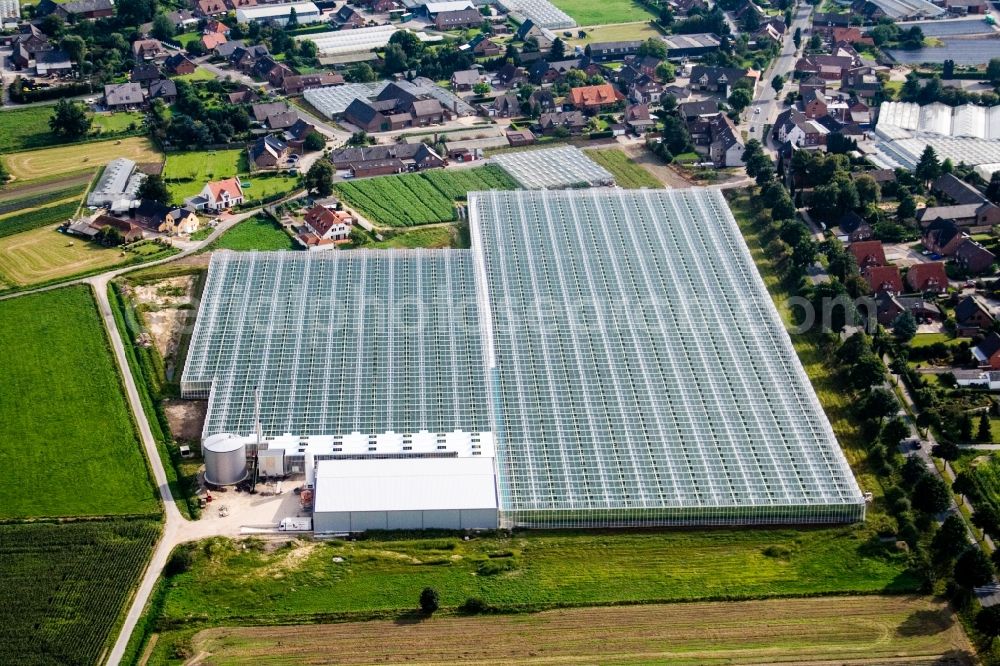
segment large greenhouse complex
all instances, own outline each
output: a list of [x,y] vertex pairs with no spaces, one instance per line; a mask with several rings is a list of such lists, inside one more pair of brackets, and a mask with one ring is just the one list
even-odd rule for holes
[[723,198],[718,190],[596,190],[485,192],[469,194],[471,250],[386,250],[315,253],[215,253],[182,380],[183,396],[209,399],[204,435],[205,455],[235,456],[235,467],[213,462],[213,476],[245,477],[244,459],[264,470],[302,471],[315,489],[314,526],[321,533],[372,529],[706,525],[850,522],[864,518],[864,500]]

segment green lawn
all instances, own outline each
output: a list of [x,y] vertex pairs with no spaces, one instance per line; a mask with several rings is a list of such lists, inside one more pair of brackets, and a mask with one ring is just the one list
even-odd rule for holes
[[196,151],[167,154],[163,175],[174,201],[181,202],[184,198],[197,195],[208,181],[229,178],[248,171],[245,150],[234,149],[214,151]]
[[144,114],[137,112],[117,112],[113,113],[104,113],[92,114],[93,126],[96,130],[98,128],[104,133],[115,133],[129,131],[131,126],[135,126],[131,129],[142,129],[144,121]]
[[223,234],[210,245],[209,250],[224,249],[240,251],[247,251],[292,250],[297,248],[289,235],[267,216],[259,215],[240,223]]
[[57,516],[83,516],[121,514],[150,514],[160,511],[104,330],[88,286],[75,286],[0,302],[0,348],[3,352],[0,373],[0,466],[15,475],[16,481],[0,484],[0,519]]
[[175,35],[173,40],[179,43],[186,48],[189,43],[193,41],[199,41],[202,36],[201,32],[196,31]]
[[439,591],[442,607],[453,609],[472,596],[502,610],[538,610],[546,607],[821,594],[840,592],[914,591],[918,582],[906,572],[906,555],[877,542],[862,526],[823,529],[785,530],[646,531],[634,534],[608,532],[518,533],[511,538],[485,537],[464,541],[457,537],[395,541],[361,540],[354,542],[334,541],[266,552],[260,542],[215,539],[196,546],[194,564],[188,572],[172,579],[166,589],[159,625],[182,630],[160,634],[152,662],[156,664],[196,627],[229,624],[279,624],[336,620],[382,614],[391,616],[414,609],[421,589],[429,585]]
[[651,188],[662,188],[662,184],[646,170],[631,160],[622,150],[614,149],[607,149],[603,150],[587,150],[586,155],[612,173],[617,184],[626,189]]
[[200,67],[190,74],[180,75],[169,77],[175,80],[182,80],[190,82],[206,81],[215,79],[215,75],[205,69]]
[[[0,153],[7,153],[45,147],[67,143],[71,143],[51,133],[49,120],[53,113],[54,104],[0,111]],[[93,120],[92,135],[96,135],[98,129],[104,134],[111,134],[125,131],[130,122],[135,122],[141,128],[143,113],[117,113],[115,114],[89,114]]]
[[299,187],[299,180],[298,176],[283,174],[267,175],[241,175],[240,178],[244,188],[245,200],[249,203],[277,195],[291,192]]
[[365,242],[354,246],[360,248],[386,249],[391,248],[447,248],[456,246],[458,231],[454,225],[448,225],[408,230],[388,236],[382,241],[377,241],[364,234]]
[[571,16],[580,26],[589,26],[646,21],[655,17],[641,5],[631,0],[606,0],[599,2],[592,0],[553,0],[553,4]]
[[954,344],[959,344],[961,339],[951,337],[944,333],[925,333],[916,335],[908,344],[912,347],[920,347],[929,346],[937,343]]

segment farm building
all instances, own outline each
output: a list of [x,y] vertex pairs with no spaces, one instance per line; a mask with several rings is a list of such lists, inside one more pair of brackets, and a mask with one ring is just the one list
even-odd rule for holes
[[312,2],[294,2],[296,3],[273,4],[245,7],[241,7],[236,10],[236,16],[239,23],[264,22],[272,22],[282,26],[288,22],[293,7],[299,24],[310,24],[322,21],[320,9]]
[[556,148],[504,153],[493,157],[492,161],[506,171],[525,188],[534,189],[553,189],[585,185],[589,186],[610,185],[614,182],[613,175],[574,146],[566,146]]
[[212,463],[236,480],[255,459],[259,470],[302,471],[315,489],[315,529],[327,532],[404,528],[555,527],[833,523],[864,519],[864,500],[722,195],[718,190],[594,190],[478,192],[468,194],[472,250],[387,250],[316,253],[226,253],[214,255],[181,386],[184,397],[209,399],[204,437],[229,456],[242,445],[248,454],[233,466]]

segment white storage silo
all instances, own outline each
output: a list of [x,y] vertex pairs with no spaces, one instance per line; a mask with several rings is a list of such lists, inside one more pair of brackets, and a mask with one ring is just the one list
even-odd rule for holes
[[247,478],[246,452],[246,439],[230,433],[220,433],[207,437],[202,444],[205,463],[205,482],[214,485],[235,485]]

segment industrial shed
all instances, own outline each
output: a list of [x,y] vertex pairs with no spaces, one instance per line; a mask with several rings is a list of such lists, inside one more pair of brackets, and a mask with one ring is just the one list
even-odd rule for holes
[[321,533],[342,533],[369,530],[468,529],[495,529],[498,525],[498,509],[492,457],[455,457],[451,458],[434,458],[374,460],[326,460],[318,462],[316,470],[316,497],[314,509],[314,531]]

